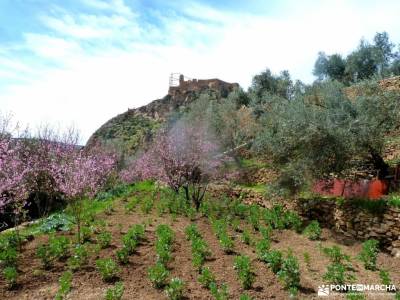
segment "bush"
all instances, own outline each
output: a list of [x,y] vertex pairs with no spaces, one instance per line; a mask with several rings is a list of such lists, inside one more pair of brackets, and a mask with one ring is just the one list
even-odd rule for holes
[[98,242],[101,248],[103,249],[109,247],[111,243],[112,238],[112,234],[109,232],[108,232],[104,231],[106,232],[101,232],[97,237]]
[[146,197],[142,200],[141,205],[141,209],[144,214],[149,214],[151,211],[154,205],[154,201],[150,198],[148,197]]
[[378,249],[379,242],[376,240],[373,239],[365,241],[362,245],[362,249],[358,257],[363,263],[366,270],[375,270],[376,268],[376,264],[377,256],[379,252],[379,247]]
[[204,287],[210,289],[210,287],[211,283],[215,282],[215,277],[208,267],[202,267],[201,270],[198,280],[201,284]]
[[166,241],[162,239],[158,239],[155,244],[156,253],[157,257],[157,261],[160,262],[165,265],[166,264],[170,261],[172,257],[171,254],[170,244],[166,243]]
[[244,244],[249,245],[252,243],[252,240],[250,232],[246,229],[244,229],[241,236],[241,239]]
[[228,254],[233,253],[234,243],[234,242],[230,236],[226,233],[224,233],[220,235],[219,240],[221,246],[224,252]]
[[283,261],[283,256],[281,251],[277,250],[270,250],[265,256],[264,260],[271,269],[273,273],[277,273],[281,270]]
[[48,244],[50,255],[58,259],[64,259],[68,257],[69,255],[70,245],[70,241],[67,237],[61,236],[57,237],[53,236],[50,236],[49,241],[49,246]]
[[36,255],[41,261],[44,269],[49,269],[52,265],[52,261],[53,259],[50,250],[49,246],[45,245],[41,245],[37,248],[36,253]]
[[128,264],[129,260],[129,251],[124,247],[116,251],[116,255],[117,259],[120,264]]
[[82,241],[85,242],[86,242],[90,241],[93,234],[93,228],[90,226],[82,226],[81,229],[81,233],[80,231]]
[[264,212],[264,220],[266,224],[270,226],[274,229],[284,229],[285,227],[285,221],[283,215],[283,206],[281,205],[275,205],[270,209],[265,209]]
[[77,245],[74,250],[73,255],[69,258],[67,262],[69,267],[72,271],[75,271],[79,269],[87,263],[88,257],[89,255],[85,245]]
[[334,263],[343,264],[350,261],[350,257],[342,252],[341,248],[335,245],[331,247],[322,248],[323,253],[330,259],[331,263]]
[[163,264],[159,262],[157,262],[154,266],[149,268],[148,271],[148,276],[150,280],[155,288],[161,288],[165,286],[165,282],[168,276],[169,276],[169,272]]
[[279,279],[284,285],[286,289],[291,291],[291,293],[296,293],[297,288],[300,286],[300,273],[299,264],[297,259],[290,251],[285,259],[283,259],[281,267],[277,274]]
[[61,300],[65,299],[66,295],[70,292],[72,279],[72,272],[68,271],[65,271],[61,276],[59,280],[59,284],[60,286],[55,297],[55,300]]
[[18,257],[18,253],[16,249],[13,247],[9,245],[7,245],[5,249],[3,249],[0,253],[0,264],[6,267],[11,266],[16,266]]
[[228,300],[229,296],[228,293],[228,289],[226,284],[221,284],[220,288],[218,288],[218,286],[215,281],[210,284],[210,291],[215,300]]
[[262,261],[265,261],[266,255],[267,255],[269,250],[270,250],[270,241],[266,239],[261,239],[256,245],[256,251],[258,259]]
[[390,285],[392,284],[392,280],[391,279],[388,271],[386,270],[380,270],[379,274],[381,281],[382,284],[385,285]]
[[105,300],[121,300],[124,293],[124,284],[120,281],[114,285],[114,287],[107,289],[105,296]]
[[198,237],[193,239],[191,243],[192,251],[192,261],[193,265],[196,269],[200,271],[200,269],[203,265],[205,260],[210,254],[209,248],[207,244],[201,237]]
[[6,266],[3,271],[3,275],[10,289],[12,289],[16,284],[18,274],[16,268],[11,266]]
[[184,287],[184,283],[181,279],[177,278],[172,278],[168,286],[166,287],[165,292],[168,298],[168,299],[175,300],[179,300],[183,298]]
[[316,240],[320,239],[321,233],[321,229],[318,221],[314,220],[304,229],[303,234],[309,238],[311,240]]
[[288,211],[286,212],[285,212],[283,217],[284,219],[285,227],[289,229],[293,229],[297,232],[300,232],[302,227],[302,223],[303,223],[301,219],[297,213],[292,211]]
[[101,274],[103,281],[107,282],[111,281],[119,275],[120,270],[114,260],[110,258],[106,259],[100,259],[96,260],[96,266],[98,270]]
[[261,234],[263,238],[264,239],[269,241],[271,237],[272,233],[272,228],[269,226],[261,226],[259,231],[260,231]]
[[39,228],[39,231],[43,233],[48,233],[56,231],[68,231],[72,228],[73,224],[72,218],[68,215],[65,213],[57,213],[50,216],[43,220],[43,222]]
[[239,256],[235,257],[234,263],[234,267],[237,271],[239,279],[244,289],[249,289],[253,286],[252,285],[255,280],[255,276],[251,268],[250,258],[247,256],[240,255],[242,256]]
[[250,206],[249,211],[248,219],[249,223],[253,226],[254,230],[258,231],[259,230],[260,222],[260,218],[261,214],[260,207],[257,205],[255,204]]
[[185,229],[185,233],[187,240],[193,240],[195,238],[201,237],[201,236],[196,225],[197,224],[189,224]]
[[340,263],[331,263],[331,264],[327,266],[327,270],[323,277],[323,279],[329,283],[334,284],[344,284],[349,282],[350,281],[354,280],[354,276],[347,272],[347,270],[346,266]]

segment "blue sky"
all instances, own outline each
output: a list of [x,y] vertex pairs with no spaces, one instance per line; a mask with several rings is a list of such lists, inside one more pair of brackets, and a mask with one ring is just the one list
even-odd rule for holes
[[193,78],[218,78],[228,81],[237,82],[247,89],[253,76],[269,66],[275,73],[287,68],[294,78],[309,82],[314,79],[311,73],[318,51],[346,54],[357,46],[361,37],[371,39],[376,32],[387,30],[393,42],[400,43],[400,1],[361,1],[339,0],[312,1],[210,0],[197,1],[125,0],[0,0],[0,114],[12,113],[15,120],[34,128],[42,124],[49,124],[60,127],[73,125],[82,131],[82,143],[105,121],[128,108],[138,107],[166,94],[168,87],[168,77],[171,72],[179,72]]

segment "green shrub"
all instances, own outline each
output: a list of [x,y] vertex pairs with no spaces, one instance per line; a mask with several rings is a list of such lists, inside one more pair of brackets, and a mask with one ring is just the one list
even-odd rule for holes
[[102,277],[103,281],[107,282],[112,281],[114,278],[118,277],[120,270],[114,260],[110,258],[106,259],[100,259],[96,260],[96,266]]
[[285,227],[285,222],[283,214],[283,206],[281,205],[275,205],[270,209],[265,209],[264,212],[264,220],[266,224],[270,226],[274,229],[284,229]]
[[112,288],[108,288],[105,295],[105,300],[121,300],[124,293],[124,286],[123,282],[119,281]]
[[189,224],[185,229],[185,233],[187,240],[193,240],[194,238],[201,237],[200,233],[199,232],[196,224]]
[[12,266],[6,266],[3,271],[3,275],[10,289],[12,289],[16,284],[18,274],[16,268]]
[[296,212],[290,211],[286,211],[284,214],[283,219],[284,217],[285,228],[292,229],[296,231],[296,232],[300,232],[302,227],[302,223],[303,223],[300,217]]
[[161,288],[165,286],[165,282],[168,276],[169,276],[169,272],[166,268],[162,263],[158,262],[154,266],[149,268],[148,271],[148,276],[150,280],[155,288]]
[[79,269],[86,264],[87,264],[89,254],[87,249],[85,245],[78,245],[74,248],[73,255],[68,259],[67,263],[69,267],[72,271],[75,271]]
[[80,235],[81,233],[81,239],[83,242],[87,242],[91,240],[93,233],[93,228],[90,226],[83,226],[82,225]]
[[215,300],[228,300],[229,298],[227,285],[222,283],[219,289],[218,286],[215,281],[210,284],[210,291]]
[[241,238],[242,242],[247,245],[251,245],[252,241],[251,235],[249,231],[246,229],[244,229],[242,233]]
[[329,283],[334,284],[339,284],[337,285],[348,283],[353,280],[354,280],[354,276],[351,274],[347,272],[347,270],[346,266],[341,263],[331,263],[331,264],[327,266],[327,270],[323,277],[323,279]]
[[129,255],[133,254],[137,247],[139,243],[137,239],[135,239],[129,232],[122,236],[122,238],[123,248],[127,250],[125,251],[128,251]]
[[65,299],[65,298],[70,291],[72,282],[72,272],[70,271],[65,271],[61,276],[59,280],[59,284],[60,286],[55,297],[55,300],[61,300]]
[[50,236],[49,241],[49,251],[51,255],[52,256],[58,259],[64,259],[68,257],[69,256],[70,246],[70,241],[67,237],[63,236],[55,237],[57,236]]
[[359,255],[358,254],[358,259],[362,261],[366,270],[375,270],[376,268],[376,262],[379,251],[379,242],[376,240],[373,239],[365,241],[362,245],[362,249]]
[[304,229],[303,234],[309,238],[311,240],[316,240],[320,239],[321,233],[321,229],[318,221],[314,220]]
[[129,260],[129,251],[124,247],[116,251],[116,255],[117,259],[120,264],[128,264]]
[[242,201],[238,199],[231,202],[231,207],[230,209],[234,214],[235,215],[242,219],[245,219],[248,214],[249,206],[241,202]]
[[209,289],[211,284],[211,283],[215,282],[215,277],[208,267],[202,267],[201,270],[198,280],[201,284],[204,287]]
[[155,244],[156,253],[157,257],[157,261],[163,263],[161,264],[166,264],[172,259],[171,252],[170,244],[166,243],[167,242],[163,239],[158,239]]
[[101,232],[97,237],[98,242],[101,248],[103,249],[109,247],[111,243],[112,238],[112,234],[109,232],[103,231],[105,232]]
[[239,300],[252,300],[254,299],[250,296],[246,294],[242,294],[241,296],[240,294]]
[[263,238],[263,239],[268,240],[270,240],[272,233],[272,228],[269,226],[261,226],[259,230]]
[[49,246],[42,244],[36,250],[36,255],[41,261],[44,269],[49,269],[52,265],[53,258],[51,254]]
[[249,211],[248,219],[249,223],[253,226],[254,230],[259,230],[260,222],[261,211],[259,206],[254,204],[250,206]]
[[156,234],[158,238],[163,240],[168,244],[172,244],[174,237],[174,233],[172,229],[167,225],[163,224],[159,225],[158,225],[156,229]]
[[166,287],[165,292],[168,298],[168,299],[175,300],[179,300],[183,298],[183,294],[185,285],[183,281],[184,280],[182,280],[178,278],[172,278],[168,286]]
[[382,284],[385,285],[390,285],[392,284],[392,280],[391,279],[388,271],[386,270],[380,270],[379,274],[381,281]]
[[195,268],[200,271],[201,267],[203,266],[204,262],[209,255],[211,254],[209,250],[209,248],[207,244],[202,238],[198,237],[199,238],[194,238],[191,243],[192,251],[192,263]]
[[331,247],[322,248],[323,253],[330,259],[331,263],[334,263],[343,264],[350,261],[350,257],[349,256],[344,254],[339,246],[335,245]]
[[154,204],[154,203],[153,199],[149,198],[150,197],[146,197],[142,200],[141,205],[141,209],[144,214],[149,214],[153,208]]
[[270,249],[270,241],[266,239],[261,239],[256,245],[256,251],[258,259],[262,261],[265,261],[265,258],[268,253]]
[[245,289],[249,289],[253,286],[252,285],[255,280],[255,276],[251,268],[250,258],[247,256],[240,255],[242,256],[239,256],[235,257],[234,263],[234,267],[237,271],[238,276],[242,286]]
[[220,235],[219,240],[221,246],[224,252],[228,254],[233,253],[234,243],[233,239],[226,233]]
[[8,245],[1,251],[0,252],[0,261],[1,265],[6,266],[4,267],[11,266],[16,266],[18,257],[18,254],[17,249],[9,245]]
[[272,250],[268,252],[267,252],[264,258],[264,262],[268,265],[269,268],[271,268],[272,272],[276,274],[277,273],[281,270],[283,261],[283,256],[281,251],[277,250]]
[[73,224],[73,220],[72,219],[68,214],[64,213],[57,213],[50,216],[43,220],[43,221],[39,228],[39,231],[43,233],[48,233],[56,231],[68,231],[72,228]]
[[225,220],[223,219],[218,219],[216,220],[212,220],[211,223],[214,234],[219,238],[222,234],[226,234],[227,230],[227,224]]
[[288,255],[287,256],[282,262],[281,268],[277,273],[278,277],[280,280],[284,285],[287,290],[291,290],[291,293],[296,293],[297,288],[300,286],[300,273],[299,264],[297,258],[289,251]]

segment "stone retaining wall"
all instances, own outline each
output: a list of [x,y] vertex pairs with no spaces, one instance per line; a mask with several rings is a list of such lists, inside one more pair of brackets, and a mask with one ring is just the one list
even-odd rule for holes
[[310,220],[314,219],[319,221],[324,226],[330,228],[347,237],[359,240],[375,239],[380,241],[382,248],[397,257],[400,257],[400,209],[394,207],[382,206],[382,211],[378,210],[370,211],[355,204],[350,201],[342,203],[333,200],[321,199],[300,199],[296,201],[296,209],[301,216]]

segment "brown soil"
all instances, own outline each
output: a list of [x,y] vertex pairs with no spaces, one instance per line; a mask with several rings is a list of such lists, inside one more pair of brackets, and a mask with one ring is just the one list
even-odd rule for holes
[[[113,285],[104,283],[94,266],[97,258],[114,257],[115,250],[121,246],[121,236],[120,229],[118,224],[122,224],[122,232],[126,232],[128,228],[134,224],[151,221],[146,230],[146,241],[139,246],[136,253],[130,257],[130,264],[121,267],[120,279],[124,282],[125,288],[124,299],[166,299],[164,291],[153,288],[147,276],[147,268],[156,262],[154,246],[155,238],[154,229],[159,224],[169,224],[175,232],[173,259],[168,266],[171,273],[169,278],[178,277],[184,280],[186,284],[185,294],[188,299],[212,299],[211,293],[197,282],[198,272],[192,267],[190,242],[185,239],[184,229],[191,221],[179,216],[174,222],[169,214],[160,217],[155,214],[146,215],[137,212],[126,214],[121,203],[116,203],[116,210],[111,216],[99,215],[107,221],[109,230],[113,236],[112,246],[106,249],[101,250],[97,257],[91,257],[88,266],[73,275],[72,289],[67,299],[91,299],[96,300],[103,299],[105,290]],[[255,247],[243,244],[240,239],[240,233],[230,231],[235,240],[235,253],[228,255],[223,252],[218,241],[212,232],[208,220],[200,217],[196,222],[200,231],[210,247],[213,256],[206,263],[215,275],[218,282],[227,284],[231,299],[238,299],[242,293],[246,293],[256,299],[289,299],[288,294],[274,275],[265,265],[256,259]],[[48,236],[40,236],[25,245],[19,259],[19,268],[18,287],[14,290],[7,290],[5,280],[0,277],[0,299],[53,299],[58,289],[58,280],[63,271],[67,269],[65,262],[58,262],[49,270],[42,270],[40,261],[35,255],[36,247],[47,240]],[[316,293],[318,285],[325,283],[321,280],[329,260],[318,251],[317,242],[309,240],[303,236],[292,231],[274,231],[272,248],[284,250],[290,248],[299,259],[301,271],[301,286],[299,298],[304,299],[317,299]],[[341,239],[329,230],[324,229],[321,245],[328,246],[339,244],[347,255],[351,256],[357,283],[372,284],[380,284],[379,272],[366,271],[360,262],[355,258],[361,249],[359,241],[350,243]],[[233,266],[234,255],[241,253],[250,256],[256,277],[252,290],[244,291],[239,282]],[[400,260],[381,253],[378,259],[378,266],[389,271],[393,282],[399,287],[400,281]],[[309,252],[311,259],[311,266],[307,267],[303,258],[304,252]],[[260,238],[259,233],[253,233],[254,237]]]

